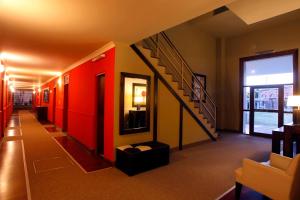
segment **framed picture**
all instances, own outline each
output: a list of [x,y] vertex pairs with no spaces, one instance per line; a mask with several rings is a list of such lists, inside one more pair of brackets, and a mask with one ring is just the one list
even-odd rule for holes
[[49,89],[44,89],[43,92],[43,102],[45,103],[49,103]]
[[138,106],[142,107],[146,107],[147,88],[147,84],[135,83],[133,83],[132,86],[132,107],[138,107]]
[[[195,92],[196,93],[192,93],[192,97],[194,101],[199,101],[201,99],[205,104],[206,100],[206,96],[204,92],[200,89],[200,82],[201,84],[204,88],[206,91],[206,75],[201,74],[197,73],[194,73],[194,77],[192,79],[192,87]],[[196,78],[197,80],[194,79]]]

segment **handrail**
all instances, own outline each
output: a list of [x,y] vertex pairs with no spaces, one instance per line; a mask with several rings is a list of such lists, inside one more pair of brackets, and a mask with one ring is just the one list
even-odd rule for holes
[[206,93],[209,99],[210,97],[210,99],[214,105],[215,103],[213,99],[212,99],[204,88],[204,87],[200,81],[199,81],[194,74],[194,73],[185,60],[179,52],[175,46],[168,37],[165,32],[161,32],[162,35],[168,42],[177,55],[178,55],[185,65],[187,69],[191,72],[192,76],[193,77],[194,77],[197,82],[198,80],[198,83],[200,86],[201,88],[202,86],[205,93],[205,95]]
[[[188,81],[187,81],[182,75],[181,80],[185,82],[185,83],[194,94],[195,95],[196,95],[194,90],[193,89],[190,85]],[[211,113],[205,104],[203,104],[204,107],[207,111],[213,120],[217,120],[215,118],[215,113]],[[166,57],[171,64],[172,64],[172,68],[176,70],[175,71],[180,75],[181,74],[176,67],[174,67],[175,64],[171,61],[169,57],[166,56]],[[197,97],[200,103],[201,101],[201,97],[196,96],[196,99]],[[158,46],[157,48],[160,49],[161,52],[164,52],[162,48]],[[149,38],[152,40],[153,42],[153,38]]]
[[[209,116],[210,120],[208,119],[214,126],[216,129],[216,106],[214,100],[210,96],[202,84],[199,79],[197,79],[192,70],[189,66],[185,60],[165,33],[161,32],[144,40],[147,45],[147,39],[150,39],[149,43],[151,43],[149,48],[155,53],[157,58],[161,57],[161,53],[169,64],[169,65],[165,66],[167,70],[168,67],[172,71],[174,71],[170,73],[173,74],[174,78],[180,78],[181,84],[182,89],[187,92],[184,87],[185,85],[188,87],[188,91],[193,95],[194,100],[198,101],[199,105],[199,110],[202,111],[201,105]],[[185,75],[188,75],[188,78],[192,78],[199,86],[199,88],[193,88],[190,82],[186,79]],[[203,98],[200,96],[205,96],[207,102],[202,102]]]

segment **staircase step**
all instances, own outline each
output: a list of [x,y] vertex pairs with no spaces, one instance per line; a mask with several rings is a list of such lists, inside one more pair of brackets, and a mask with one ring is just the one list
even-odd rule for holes
[[199,108],[200,107],[200,103],[195,102],[195,99],[194,101],[188,89],[187,91],[187,86],[182,87],[180,83],[182,79],[178,77],[172,73],[172,70],[168,70],[168,69],[163,61],[159,58],[155,58],[154,56],[155,56],[153,52],[149,49],[148,49],[143,46],[144,47],[138,47],[139,49],[143,54],[152,64],[156,69],[161,76],[168,82],[170,86],[185,103],[191,110],[199,119],[202,123],[205,128],[214,136],[215,136],[215,130],[214,128],[207,118],[204,117],[204,115]]

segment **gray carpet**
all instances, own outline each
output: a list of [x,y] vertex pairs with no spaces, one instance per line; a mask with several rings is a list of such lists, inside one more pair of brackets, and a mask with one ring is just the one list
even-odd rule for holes
[[240,166],[242,159],[246,157],[261,161],[267,159],[271,148],[271,140],[267,139],[236,134],[222,133],[218,142],[209,142],[180,151],[173,152],[171,155],[171,161],[169,165],[131,177],[129,177],[115,168],[110,168],[86,174],[76,165],[53,139],[51,135],[37,122],[31,113],[25,111],[20,113],[24,143],[32,196],[32,200],[94,200],[98,199],[105,200],[141,200],[171,200],[193,200],[208,200],[215,199],[227,190],[234,185],[234,170]]

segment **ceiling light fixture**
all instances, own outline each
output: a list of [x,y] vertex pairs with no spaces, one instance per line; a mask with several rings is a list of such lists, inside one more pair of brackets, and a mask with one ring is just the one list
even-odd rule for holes
[[0,62],[0,71],[1,73],[5,71],[5,66],[3,65],[1,59]]
[[15,92],[15,89],[13,85],[10,86],[10,91],[13,92]]
[[92,62],[95,62],[106,57],[106,54],[101,54],[91,59]]
[[4,80],[9,81],[10,78],[8,74],[7,74],[4,76]]

